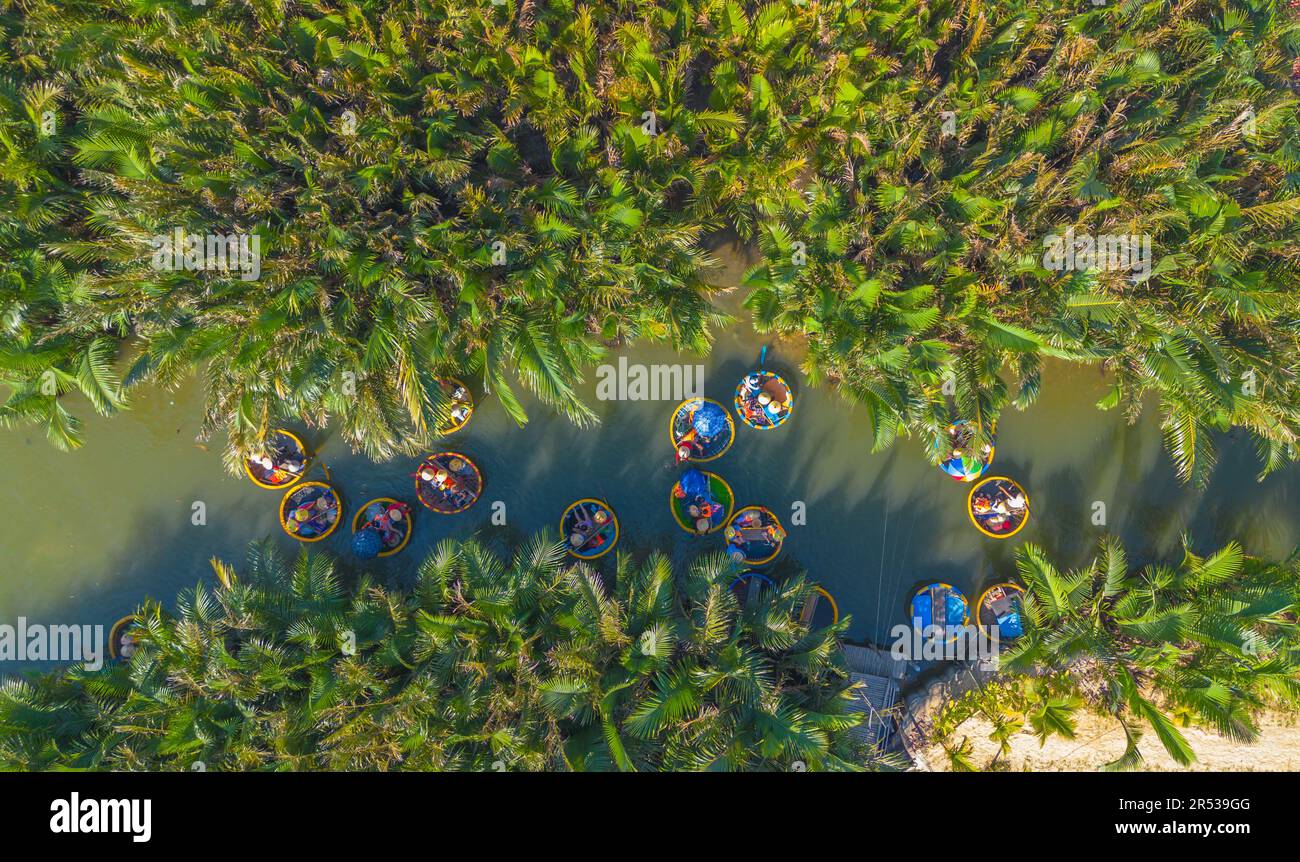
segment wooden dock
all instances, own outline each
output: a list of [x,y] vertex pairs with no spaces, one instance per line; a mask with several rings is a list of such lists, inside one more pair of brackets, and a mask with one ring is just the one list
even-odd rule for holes
[[900,709],[899,685],[906,668],[906,663],[894,660],[888,652],[869,647],[846,645],[845,652],[851,679],[856,684],[854,700],[849,710],[866,714],[868,719],[851,731],[856,738],[883,754],[894,746],[897,727],[897,716]]

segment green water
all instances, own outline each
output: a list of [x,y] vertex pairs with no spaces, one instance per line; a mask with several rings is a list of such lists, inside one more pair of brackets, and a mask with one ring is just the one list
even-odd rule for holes
[[[1247,440],[1226,439],[1209,488],[1201,492],[1179,486],[1152,415],[1130,428],[1121,416],[1094,409],[1106,386],[1098,370],[1060,366],[1049,367],[1038,404],[1001,419],[994,473],[1018,479],[1030,494],[1033,514],[1028,526],[1009,541],[983,537],[964,513],[967,489],[926,462],[919,442],[902,440],[885,453],[871,454],[866,417],[829,391],[806,389],[797,370],[797,345],[775,344],[767,366],[788,375],[797,392],[795,415],[778,430],[760,433],[739,425],[734,447],[709,467],[731,482],[739,505],[762,504],[776,512],[790,532],[783,553],[768,569],[777,575],[801,566],[853,616],[852,638],[884,642],[891,626],[905,620],[904,603],[917,585],[941,578],[976,596],[985,585],[1011,575],[1013,550],[1027,540],[1043,545],[1064,563],[1080,563],[1106,530],[1123,535],[1135,562],[1176,555],[1183,531],[1201,551],[1237,536],[1251,553],[1282,558],[1300,541],[1300,475],[1294,467],[1257,484],[1254,451]],[[170,602],[179,590],[213,578],[206,560],[215,555],[239,563],[245,543],[268,535],[291,553],[298,545],[276,526],[278,494],[222,472],[219,453],[195,444],[202,399],[197,384],[173,393],[146,388],[133,392],[133,409],[113,419],[87,418],[84,449],[58,453],[33,429],[0,432],[0,456],[7,492],[0,496],[0,620],[110,625],[146,595]],[[621,551],[669,548],[678,560],[723,545],[722,536],[690,537],[674,524],[667,499],[676,474],[666,428],[675,401],[597,402],[594,376],[584,393],[601,415],[602,425],[584,432],[529,402],[530,424],[519,429],[492,398],[481,401],[469,426],[444,442],[475,459],[487,480],[483,499],[463,515],[440,516],[417,507],[415,535],[402,555],[365,564],[400,583],[432,544],[448,536],[481,535],[509,542],[540,529],[555,529],[561,511],[576,497],[599,496],[612,504],[622,523]],[[373,465],[327,431],[297,428],[330,470],[351,514],[369,498],[387,495],[413,502],[414,459]],[[702,363],[706,395],[729,405],[737,380],[753,365],[764,340],[742,322],[720,334],[709,358],[684,358],[663,349],[639,348],[623,352],[632,363]],[[735,284],[743,267],[742,254],[722,250],[726,265],[717,283]],[[348,556],[348,528],[315,546]],[[492,501],[505,503],[506,526],[490,525]],[[807,525],[790,524],[795,502],[806,503]],[[1105,503],[1107,527],[1093,525],[1094,502]],[[206,505],[206,525],[191,523],[196,500]]]

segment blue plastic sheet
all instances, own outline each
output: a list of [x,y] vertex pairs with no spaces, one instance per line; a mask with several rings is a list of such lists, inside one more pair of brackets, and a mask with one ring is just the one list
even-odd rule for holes
[[699,436],[709,438],[719,435],[726,431],[728,426],[726,411],[718,405],[706,400],[696,412],[693,419],[693,426]]

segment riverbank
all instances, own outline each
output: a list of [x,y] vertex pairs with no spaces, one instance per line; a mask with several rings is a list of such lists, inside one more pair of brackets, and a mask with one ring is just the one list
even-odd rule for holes
[[[1125,735],[1119,723],[1110,717],[1082,711],[1076,714],[1076,735],[1073,740],[1053,736],[1043,744],[1028,731],[1010,736],[1010,751],[998,757],[1000,744],[989,737],[994,728],[987,719],[978,715],[964,722],[953,735],[954,741],[969,740],[971,748],[967,758],[985,769],[997,759],[997,769],[1018,772],[1066,771],[1096,771],[1125,752]],[[1259,717],[1260,735],[1255,742],[1240,742],[1197,727],[1181,729],[1196,755],[1196,761],[1190,768],[1177,765],[1164,749],[1154,731],[1143,722],[1144,733],[1137,746],[1143,756],[1141,771],[1300,771],[1300,729],[1294,716],[1267,711]],[[941,745],[930,745],[920,751],[931,771],[952,771],[951,761]]]

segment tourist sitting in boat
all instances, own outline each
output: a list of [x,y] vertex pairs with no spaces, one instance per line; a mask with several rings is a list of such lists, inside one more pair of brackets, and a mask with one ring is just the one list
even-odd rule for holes
[[133,630],[141,621],[137,615],[129,615],[117,621],[110,630],[108,646],[110,659],[119,660],[129,660],[137,650],[139,645]]
[[994,448],[991,441],[982,444],[977,453],[973,448],[975,429],[967,420],[958,420],[947,428],[948,451],[941,463],[941,468],[955,480],[968,482],[973,481],[979,477],[993,460]]
[[752,506],[738,511],[727,528],[728,553],[734,560],[754,565],[765,563],[774,558],[779,552],[786,534],[776,517],[771,511],[759,506]]
[[972,520],[981,531],[991,536],[1001,538],[1014,534],[1027,522],[1029,515],[1029,501],[1022,488],[1012,480],[1002,477],[993,477],[982,481],[972,489],[969,499],[969,511]]
[[246,470],[250,478],[258,485],[265,488],[281,488],[292,484],[298,480],[305,472],[310,460],[301,441],[295,436],[286,431],[276,429],[269,438],[263,453],[251,456],[245,460]]
[[793,406],[793,396],[784,379],[771,371],[759,371],[747,375],[738,385],[735,400],[736,410],[746,424],[758,429],[768,429],[777,427],[789,417]]
[[720,523],[725,515],[725,507],[713,499],[709,476],[699,470],[692,468],[684,473],[674,487],[673,494],[687,514],[697,533],[702,534],[707,533]]
[[363,509],[361,530],[371,530],[377,533],[381,540],[382,551],[392,551],[401,547],[406,540],[410,527],[409,515],[410,509],[406,504],[391,500],[374,500]]
[[444,452],[429,457],[420,466],[415,474],[417,496],[426,507],[443,514],[453,514],[464,510],[474,503],[482,493],[482,478],[476,466],[467,458],[454,452]]
[[670,428],[678,464],[687,460],[706,461],[719,457],[729,448],[734,438],[734,424],[723,406],[709,399],[697,398],[683,401],[674,412]]
[[618,538],[617,520],[610,509],[599,500],[585,499],[572,504],[561,519],[561,529],[566,538],[569,552],[575,556],[586,559],[598,557],[609,551]]
[[437,429],[439,434],[450,434],[464,427],[467,423],[474,410],[473,398],[466,386],[460,381],[454,378],[441,378],[439,384],[445,397],[451,402],[448,412],[448,421]]
[[308,541],[313,541],[329,535],[337,525],[340,514],[340,501],[335,491],[327,485],[313,482],[289,492],[282,505],[282,522],[284,529],[296,538]]

